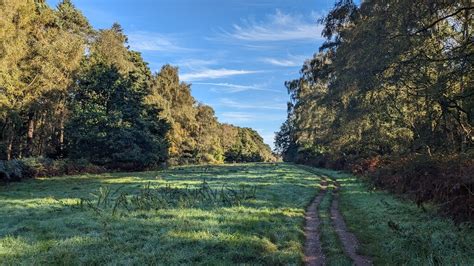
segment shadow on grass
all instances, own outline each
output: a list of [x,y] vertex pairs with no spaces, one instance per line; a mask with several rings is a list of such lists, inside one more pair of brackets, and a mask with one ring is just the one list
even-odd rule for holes
[[[245,165],[186,167],[182,170],[175,169],[158,172],[130,173],[120,173],[52,178],[45,178],[23,182],[0,188],[0,214],[2,221],[0,232],[0,259],[12,264],[100,264],[104,263],[141,264],[151,264],[157,261],[164,264],[220,264],[224,262],[262,264],[297,264],[302,262],[302,243],[304,239],[302,229],[304,209],[317,192],[318,177],[291,165],[281,164]],[[150,182],[153,187],[169,184],[178,188],[200,184],[204,178],[214,189],[224,184],[233,188],[243,185],[257,185],[257,199],[247,201],[240,207],[227,207],[181,209],[177,208],[152,211],[139,211],[128,213],[124,217],[107,215],[100,217],[91,212],[70,207],[79,198],[88,197],[102,186],[109,186],[113,189],[123,186],[123,191],[136,193],[141,188]]]
[[134,212],[128,217],[112,217],[100,218],[85,212],[77,212],[75,217],[69,216],[53,219],[46,223],[39,221],[32,223],[24,220],[24,225],[11,228],[7,234],[1,236],[0,245],[6,253],[2,255],[5,262],[12,262],[62,264],[126,262],[141,263],[157,262],[167,264],[197,263],[212,264],[219,263],[286,264],[300,261],[302,214],[296,215],[297,209],[293,213],[280,210],[238,208],[221,208],[211,211],[196,209],[173,209],[156,212]]

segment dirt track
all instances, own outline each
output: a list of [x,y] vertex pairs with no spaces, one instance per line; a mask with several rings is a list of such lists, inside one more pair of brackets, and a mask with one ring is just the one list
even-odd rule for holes
[[359,243],[356,237],[353,233],[349,232],[346,225],[343,217],[339,210],[338,203],[338,195],[339,194],[335,193],[331,207],[331,217],[334,227],[343,246],[344,251],[347,256],[350,257],[355,265],[372,265],[371,260],[361,255],[357,254],[357,251]]
[[315,198],[307,209],[305,216],[305,235],[306,239],[305,244],[305,254],[304,261],[306,265],[314,266],[325,265],[325,257],[321,247],[320,234],[319,232],[320,228],[320,221],[318,213],[318,208],[326,192],[327,183],[322,181],[321,185],[322,185],[321,191],[317,197]]
[[359,266],[372,265],[370,258],[357,254],[358,247],[359,243],[355,235],[348,231],[348,230],[343,217],[339,210],[339,202],[338,198],[339,184],[334,181],[330,180],[337,188],[333,191],[327,192],[328,180],[324,179],[321,182],[321,190],[318,196],[315,198],[307,209],[305,216],[305,234],[306,238],[305,245],[305,252],[304,261],[306,265],[326,265],[326,258],[321,246],[320,233],[320,220],[318,212],[318,209],[321,202],[326,193],[334,193],[333,200],[331,206],[331,216],[332,224],[342,244],[344,252],[353,262],[354,264]]

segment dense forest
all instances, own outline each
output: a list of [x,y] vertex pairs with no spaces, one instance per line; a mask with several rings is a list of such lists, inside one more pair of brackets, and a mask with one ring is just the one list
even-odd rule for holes
[[439,202],[444,210],[462,217],[474,217],[474,66],[474,14],[472,1],[415,1],[372,0],[364,1],[359,5],[350,0],[341,0],[320,22],[323,26],[322,34],[326,40],[314,57],[305,62],[299,78],[286,83],[290,96],[287,120],[276,135],[276,147],[285,160],[325,167],[351,170],[357,173],[370,176],[375,184],[399,193],[411,195],[420,205],[425,202]]
[[44,0],[0,0],[0,131],[0,171],[3,178],[17,175],[14,168],[19,164],[54,164],[54,159],[70,165],[75,161],[102,167],[132,170],[154,167],[164,163],[173,164],[238,162],[251,161],[268,161],[274,159],[272,152],[255,130],[219,123],[212,108],[196,101],[191,94],[191,85],[179,81],[178,68],[165,64],[159,73],[153,73],[138,52],[131,50],[127,44],[127,37],[119,24],[115,24],[109,29],[95,30],[70,0],[64,0],[55,8],[49,7]]

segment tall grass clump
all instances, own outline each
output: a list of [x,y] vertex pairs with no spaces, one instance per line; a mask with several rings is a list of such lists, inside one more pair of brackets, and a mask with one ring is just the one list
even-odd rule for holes
[[204,179],[198,187],[191,187],[187,185],[183,188],[178,188],[174,187],[170,184],[157,188],[151,187],[151,183],[135,192],[129,192],[121,191],[122,186],[114,190],[106,186],[100,187],[96,193],[91,193],[92,198],[81,198],[78,203],[80,208],[92,210],[98,214],[109,213],[113,215],[142,210],[147,211],[174,208],[202,208],[239,206],[248,200],[255,199],[257,191],[256,186],[247,186],[241,185],[236,189],[223,185],[217,188],[213,188]]

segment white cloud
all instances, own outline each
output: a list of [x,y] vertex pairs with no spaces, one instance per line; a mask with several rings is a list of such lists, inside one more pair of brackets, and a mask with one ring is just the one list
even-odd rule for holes
[[298,60],[294,59],[286,59],[268,58],[263,58],[261,61],[272,65],[284,67],[292,67],[301,66],[303,65],[303,61]]
[[256,115],[248,113],[240,112],[225,112],[221,114],[221,117],[225,120],[232,123],[235,122],[246,122],[256,120],[258,117]]
[[128,38],[130,47],[135,50],[142,51],[150,51],[169,52],[173,53],[180,52],[189,52],[194,50],[192,49],[181,47],[176,39],[161,34],[149,32],[141,32],[133,32],[128,34]]
[[260,121],[278,121],[283,120],[284,116],[278,115],[271,115],[263,113],[247,112],[224,112],[220,114],[218,114],[219,120],[228,123],[234,124],[238,124],[243,122]]
[[286,14],[279,10],[276,10],[275,14],[268,15],[267,20],[258,22],[246,20],[245,19],[242,25],[234,24],[232,32],[224,31],[223,32],[220,37],[228,39],[228,38],[251,42],[288,41],[314,41],[322,38],[321,36],[322,26],[317,24],[313,16],[308,17],[304,17],[300,15]]
[[275,110],[287,110],[286,104],[262,103],[257,104],[253,103],[253,104],[237,102],[233,100],[227,98],[224,98],[220,99],[220,104],[227,107],[241,109],[254,109]]
[[242,75],[258,73],[260,71],[242,70],[235,70],[223,68],[219,69],[203,69],[198,71],[182,74],[180,77],[181,80],[186,81],[194,81],[210,79],[215,79],[222,78],[239,75]]
[[227,83],[222,83],[202,82],[193,82],[193,84],[198,85],[205,85],[224,88],[229,92],[234,93],[239,92],[252,90],[259,91],[264,91],[279,92],[278,90],[274,90],[270,89],[262,88],[262,86],[256,85],[243,85]]

